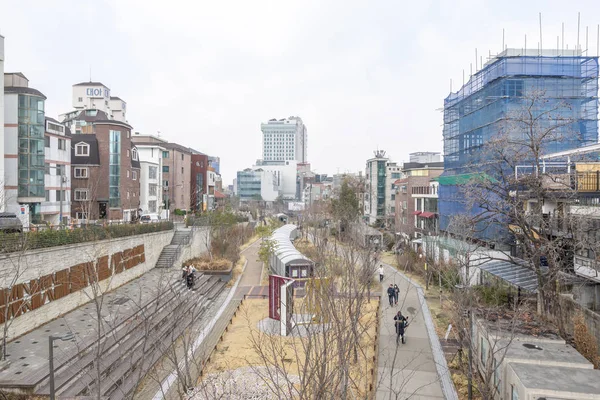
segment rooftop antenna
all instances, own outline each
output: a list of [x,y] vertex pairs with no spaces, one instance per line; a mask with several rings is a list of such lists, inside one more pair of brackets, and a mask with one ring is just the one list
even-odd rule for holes
[[463,81],[462,83],[463,87],[465,84],[465,71],[463,68],[462,73],[463,78],[462,81]]
[[475,71],[479,70],[478,69],[477,67],[478,59],[477,48],[475,48],[475,62],[476,66],[475,67]]
[[527,46],[527,36],[525,33],[524,40],[524,56],[528,55],[527,54],[526,52]]
[[580,47],[580,40],[579,42],[580,34],[580,12],[578,12],[578,17],[577,34],[577,46],[576,51],[579,51]]
[[542,15],[540,11],[539,16],[539,20],[540,38],[540,56],[542,55],[542,51],[543,47],[542,42]]
[[586,48],[585,52],[587,57],[588,53],[588,43],[589,45],[588,39],[589,41],[588,31],[589,27],[587,25],[586,27]]
[[564,55],[564,21],[562,24],[562,33],[561,50],[561,55]]

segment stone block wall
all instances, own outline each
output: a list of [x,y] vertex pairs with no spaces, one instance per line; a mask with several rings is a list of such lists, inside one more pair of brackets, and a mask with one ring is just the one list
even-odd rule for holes
[[155,266],[163,247],[171,242],[173,231],[167,231],[123,238],[8,254],[0,256],[0,325],[7,319],[9,326],[9,339],[19,336],[92,300],[94,296],[90,283],[97,282],[99,291],[105,292],[120,286],[140,276]]

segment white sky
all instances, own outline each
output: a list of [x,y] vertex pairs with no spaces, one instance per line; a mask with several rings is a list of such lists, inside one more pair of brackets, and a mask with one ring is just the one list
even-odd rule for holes
[[565,21],[565,41],[571,50],[577,42],[577,11],[581,12],[580,44],[585,48],[585,27],[589,25],[589,54],[596,55],[597,25],[600,21],[600,1],[469,0],[369,1],[340,0],[260,1],[51,0],[0,0],[0,32],[5,38],[5,72],[22,71],[30,80],[30,85],[47,95],[47,115],[54,117],[71,109],[71,84],[89,80],[90,66],[93,80],[109,85],[112,94],[128,102],[128,120],[138,132],[154,134],[159,130],[165,138],[221,158],[221,170],[226,184],[231,183],[236,171],[251,166],[261,155],[260,122],[298,114],[308,127],[309,160],[318,174],[360,170],[376,148],[384,149],[394,161],[406,160],[410,151],[442,151],[442,100],[448,95],[452,78],[454,91],[462,81],[463,68],[468,79],[471,62],[475,69],[475,47],[481,56],[501,51],[503,27],[507,46],[522,48],[526,34],[529,48],[536,48],[539,40],[538,12],[542,12],[544,47],[556,48],[557,35],[561,35],[561,23]]

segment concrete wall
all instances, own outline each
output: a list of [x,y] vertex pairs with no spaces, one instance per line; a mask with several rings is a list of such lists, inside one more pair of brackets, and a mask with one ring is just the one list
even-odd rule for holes
[[[182,263],[192,258],[198,257],[207,251],[207,236],[210,234],[208,228],[201,228],[196,230],[189,245],[183,247],[179,258],[175,264],[176,267]],[[209,240],[208,244],[210,244]]]
[[600,350],[600,313],[595,312],[577,303],[571,295],[562,294],[559,299],[560,303],[561,315],[554,315],[552,316],[558,324],[559,322],[567,333],[572,336],[574,334],[572,318],[578,313],[582,313],[589,332],[595,337]]
[[[114,275],[100,282],[100,290],[104,292],[120,286],[140,276],[154,267],[163,248],[171,242],[173,231],[167,231],[116,239],[80,244],[0,256],[0,287],[5,288],[28,282],[82,263],[95,262],[99,257],[108,256],[144,245],[144,261],[131,268]],[[36,309],[24,313],[10,321],[9,339],[19,336],[88,302],[93,299],[91,287],[86,288],[49,302]]]

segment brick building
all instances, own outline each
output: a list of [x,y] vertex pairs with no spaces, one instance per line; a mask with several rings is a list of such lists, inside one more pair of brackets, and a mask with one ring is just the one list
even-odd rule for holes
[[107,114],[100,110],[85,110],[65,121],[66,126],[77,126],[80,133],[71,136],[72,199],[71,216],[78,220],[93,220],[100,219],[129,221],[138,217],[140,202],[140,164],[137,150],[131,139],[131,126],[124,122],[109,119]]
[[[424,234],[428,234],[432,225],[432,219],[437,218],[437,195],[432,193],[432,179],[439,177],[443,171],[443,162],[432,162],[427,164],[415,162],[404,163],[402,171],[406,177],[393,182],[396,186],[395,207],[395,218],[396,232],[406,244],[411,240],[420,238]],[[437,182],[433,186],[437,189]]]

